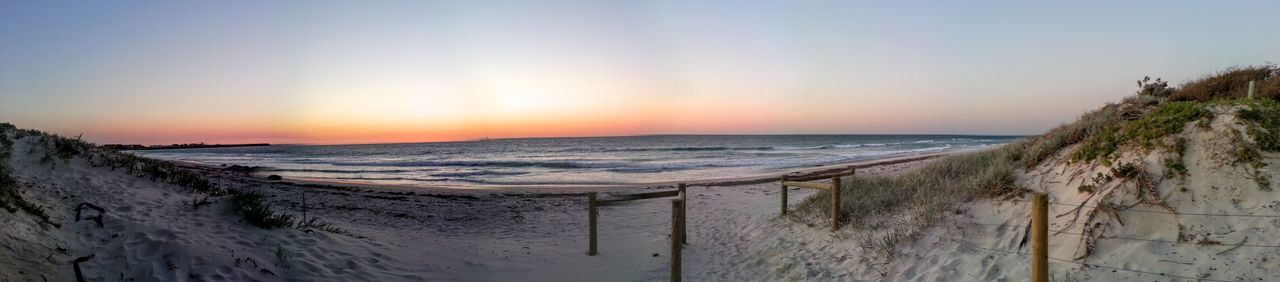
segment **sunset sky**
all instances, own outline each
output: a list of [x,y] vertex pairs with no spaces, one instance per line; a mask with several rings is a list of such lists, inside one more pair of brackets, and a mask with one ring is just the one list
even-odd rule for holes
[[1134,92],[1136,79],[1149,74],[1179,82],[1230,66],[1280,62],[1280,27],[1275,18],[1280,1],[1235,2],[1111,1],[1061,3],[941,1],[720,2],[706,1],[153,1],[0,1],[0,121],[106,143],[247,142],[298,143],[353,143],[431,141],[498,137],[688,134],[899,133],[1035,134]]

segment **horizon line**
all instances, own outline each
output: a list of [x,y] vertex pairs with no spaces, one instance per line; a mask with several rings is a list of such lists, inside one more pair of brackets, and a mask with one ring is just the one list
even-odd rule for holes
[[[158,145],[191,144],[202,143],[213,145],[252,144],[256,143],[269,144],[273,146],[337,146],[360,145],[387,145],[410,144],[451,143],[483,142],[487,141],[506,140],[556,139],[620,138],[645,137],[705,136],[736,136],[745,137],[758,136],[762,137],[769,136],[850,136],[854,135],[867,136],[971,136],[994,137],[1025,137],[1039,135],[1035,134],[1020,135],[1016,134],[968,134],[946,133],[813,133],[759,134],[695,134],[679,133],[677,134],[652,134],[618,135],[574,136],[513,137],[499,137],[495,138],[483,137],[461,140],[433,141],[387,142],[353,143],[281,143],[259,142],[227,143],[218,143],[196,142],[161,144],[157,143],[153,144],[135,143],[139,145],[149,146]],[[136,145],[125,143],[101,144],[104,145]]]

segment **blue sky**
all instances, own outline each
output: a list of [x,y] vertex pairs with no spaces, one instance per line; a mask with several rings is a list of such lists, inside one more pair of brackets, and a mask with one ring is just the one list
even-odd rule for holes
[[109,2],[5,1],[0,10],[0,120],[70,135],[82,133],[94,141],[147,143],[249,141],[330,143],[452,140],[480,137],[562,136],[685,133],[928,133],[1035,134],[1133,92],[1137,79],[1149,74],[1180,82],[1231,66],[1280,61],[1280,33],[1273,16],[1280,2],[1087,1],[1064,3],[927,1],[405,1],[401,2],[299,1],[115,1]]

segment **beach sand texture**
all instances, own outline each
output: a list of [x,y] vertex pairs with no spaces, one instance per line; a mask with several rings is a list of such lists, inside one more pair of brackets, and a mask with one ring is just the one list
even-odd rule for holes
[[[0,213],[7,237],[0,239],[0,248],[10,254],[0,258],[0,272],[5,280],[73,280],[75,258],[93,256],[80,264],[85,276],[98,281],[132,277],[142,280],[278,281],[283,280],[360,281],[566,281],[667,280],[671,205],[663,198],[600,208],[599,255],[587,256],[586,202],[582,192],[603,190],[602,197],[653,189],[616,187],[570,190],[462,190],[329,185],[270,181],[244,173],[210,167],[186,167],[223,186],[262,191],[275,210],[300,216],[305,192],[307,216],[335,224],[349,235],[286,228],[266,230],[248,224],[230,208],[225,196],[197,209],[189,203],[201,196],[183,188],[95,166],[78,157],[51,165],[39,160],[43,150],[29,138],[17,140],[9,165],[25,186],[24,196],[43,205],[59,229],[23,213]],[[1280,235],[1280,200],[1273,182],[1262,188],[1254,179],[1260,174],[1277,180],[1280,155],[1263,152],[1266,169],[1255,170],[1226,158],[1235,145],[1222,135],[1241,128],[1231,108],[1215,105],[1210,127],[1189,125],[1176,136],[1187,139],[1186,178],[1167,176],[1160,161],[1168,152],[1124,149],[1112,166],[1069,161],[1070,146],[1036,166],[1016,173],[1018,186],[1050,194],[1050,274],[1054,279],[1256,281],[1273,280],[1280,249],[1268,239]],[[684,279],[692,281],[847,280],[936,281],[1020,281],[1029,278],[1028,248],[1022,246],[1030,210],[1025,195],[1009,199],[979,199],[966,203],[939,225],[930,227],[896,248],[893,260],[874,259],[862,246],[881,231],[848,228],[832,233],[827,226],[778,216],[779,183],[771,182],[690,188],[688,210],[689,244],[683,254]],[[1108,172],[1120,164],[1134,164],[1152,178],[1155,194],[1132,179],[1096,180],[1095,175]],[[891,174],[919,167],[933,158],[878,165],[861,164],[860,175]],[[76,220],[75,205],[86,202],[105,208],[102,227],[92,220]],[[802,201],[814,190],[800,188],[789,192],[792,206]],[[1081,190],[1082,184],[1096,185],[1091,194]]]

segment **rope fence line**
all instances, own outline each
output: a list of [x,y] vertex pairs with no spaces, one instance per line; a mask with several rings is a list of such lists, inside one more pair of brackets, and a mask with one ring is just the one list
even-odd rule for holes
[[[1122,271],[1148,275],[1194,280],[1201,281],[1230,282],[1233,280],[1222,280],[1207,278],[1184,276],[1169,274],[1137,270],[1093,264],[1072,261],[1051,256],[1047,256],[1048,259],[1060,262],[1068,263],[1086,267],[1109,269],[1117,271]],[[953,239],[958,245],[980,250],[994,252],[1023,256],[1031,255],[1029,253],[1021,252],[1016,252],[996,249],[981,247],[977,243],[961,239]],[[965,246],[964,242],[970,244]]]
[[[1280,245],[1237,244],[1220,243],[1214,244],[1203,244],[1192,242],[1183,242],[1164,240],[1139,238],[1120,236],[1115,236],[1101,235],[1100,239],[1114,239],[1151,242],[1168,243],[1182,245],[1188,244],[1198,246],[1210,246],[1233,247],[1251,247],[1274,248],[1280,248]],[[958,223],[976,225],[982,225],[1002,227],[1011,227],[1026,228],[1026,225],[1002,224],[995,224],[971,222],[956,222]],[[1052,234],[1063,234],[1079,236],[1086,236],[1086,234],[1073,232],[1066,232],[1065,229],[1053,230],[1048,231]]]
[[[1122,209],[1117,212],[1138,212],[1164,214],[1180,215],[1203,216],[1211,216],[1234,217],[1245,217],[1268,218],[1280,218],[1280,215],[1254,214],[1237,214],[1215,213],[1188,213],[1152,210],[1130,209]],[[1074,207],[1097,208],[1100,206],[1092,205],[1070,204],[1066,203],[1050,202],[1049,205],[1054,205]],[[1024,202],[1029,203],[1032,201],[1024,200],[1010,200],[1016,202]]]

